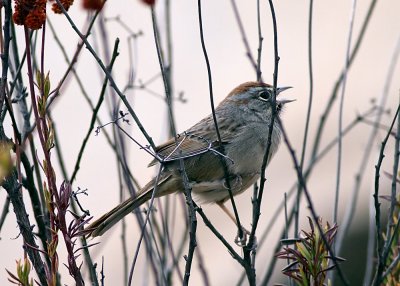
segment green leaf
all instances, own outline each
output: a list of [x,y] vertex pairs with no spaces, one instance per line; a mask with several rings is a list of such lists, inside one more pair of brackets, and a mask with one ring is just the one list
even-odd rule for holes
[[50,85],[49,72],[48,72],[45,79],[44,88],[44,95],[46,98],[46,102],[48,97],[49,96],[50,90]]

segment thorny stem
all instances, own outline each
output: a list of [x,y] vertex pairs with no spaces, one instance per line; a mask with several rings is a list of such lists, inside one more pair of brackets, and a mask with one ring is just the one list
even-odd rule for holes
[[[58,195],[56,187],[53,180],[53,170],[51,166],[50,156],[46,147],[46,143],[45,134],[42,126],[43,118],[40,117],[38,110],[34,86],[34,79],[32,67],[32,63],[30,45],[30,41],[28,32],[28,28],[24,26],[25,35],[25,39],[27,58],[27,65],[29,81],[29,85],[33,110],[38,134],[44,155],[45,156],[46,168],[44,165],[44,171],[48,180],[49,187],[49,191],[52,197],[56,197],[56,201],[58,201]],[[54,211],[54,205],[52,201],[49,206],[52,210],[49,210],[50,219],[50,226],[51,242],[58,241],[58,237],[56,231]],[[51,261],[51,270],[49,275],[52,275],[48,279],[54,280],[56,275],[57,269],[57,253],[53,253],[52,257],[50,257]],[[42,85],[43,87],[43,80]]]
[[[52,242],[58,241],[57,233],[57,229],[61,230],[68,253],[68,266],[70,274],[75,278],[76,285],[85,285],[79,269],[76,263],[76,257],[73,249],[74,245],[67,230],[65,215],[60,208],[61,202],[57,189],[55,176],[50,157],[49,136],[49,129],[46,120],[46,116],[42,117],[39,113],[36,98],[33,79],[34,79],[32,67],[30,45],[28,30],[26,26],[24,26],[27,57],[27,64],[32,105],[34,112],[38,133],[45,158],[44,171],[46,175],[49,189],[50,197],[49,207],[51,208],[50,213],[50,226],[52,238]],[[52,268],[51,275],[56,275],[58,264],[56,261],[57,254],[55,253],[50,261],[52,261],[51,266]],[[44,24],[42,35],[42,51],[41,66],[43,69],[44,63],[44,52],[43,54],[45,39],[45,26]],[[41,98],[44,98],[44,75],[42,69],[41,74],[41,81],[40,88]],[[55,208],[57,208],[57,218],[54,214]]]
[[[389,89],[394,75],[395,68],[397,64],[400,53],[400,37],[398,37],[395,49],[390,59],[390,63],[383,88],[381,98],[378,107],[379,111],[374,121],[371,121],[372,128],[368,137],[365,150],[359,165],[358,170],[355,176],[355,181],[352,193],[352,197],[347,206],[341,226],[341,229],[345,230],[349,228],[352,222],[362,182],[365,172],[369,168],[367,163],[375,146],[373,143],[381,126],[381,121],[384,111],[389,93]],[[368,238],[367,257],[365,264],[366,265],[366,269],[363,284],[368,285],[370,282],[372,271],[374,265],[373,260],[373,244],[375,239],[374,236],[374,230],[370,227]],[[339,231],[336,241],[336,253],[339,255],[346,232],[344,231]],[[361,122],[370,122],[365,117]],[[374,225],[373,218],[372,219],[369,225]],[[388,131],[388,126],[383,127],[383,129]],[[371,214],[372,209],[371,207],[370,212]]]
[[376,286],[380,285],[382,277],[383,272],[386,265],[386,261],[384,259],[384,253],[385,249],[382,242],[381,224],[380,220],[381,218],[379,196],[379,184],[380,170],[384,157],[385,157],[384,152],[387,142],[389,138],[394,125],[396,121],[397,116],[399,116],[400,104],[399,104],[387,134],[381,144],[380,155],[379,153],[378,161],[375,167],[375,189],[373,197],[374,197],[375,214],[376,234],[376,248],[377,252],[378,262],[374,279],[372,285]]
[[[391,248],[392,246],[392,240],[394,237],[394,235],[398,233],[394,228],[394,223],[395,223],[394,219],[396,206],[399,203],[397,199],[397,193],[396,189],[397,183],[396,181],[397,177],[396,175],[398,171],[400,150],[399,148],[400,146],[399,142],[400,140],[400,115],[397,118],[397,129],[395,137],[394,155],[393,164],[393,172],[391,186],[390,206],[389,208],[387,225],[386,234],[386,240],[383,251],[382,258],[384,264],[385,264]],[[398,217],[397,227],[400,220]],[[393,235],[390,234],[393,232]]]
[[[44,264],[39,253],[31,227],[30,223],[24,202],[21,195],[20,189],[21,185],[17,182],[17,175],[14,170],[5,180],[3,183],[3,187],[7,192],[14,209],[20,232],[24,240],[24,249],[28,254],[37,275],[42,285],[48,285],[46,275],[45,265]],[[4,138],[5,137],[3,129],[1,129],[0,137]]]

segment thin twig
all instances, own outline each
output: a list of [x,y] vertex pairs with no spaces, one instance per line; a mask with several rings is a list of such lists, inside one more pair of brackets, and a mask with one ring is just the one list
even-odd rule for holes
[[[262,281],[259,285],[266,286],[270,285],[270,280],[272,276],[277,262],[277,258],[275,254],[280,250],[282,246],[280,238],[281,240],[285,237],[286,230],[286,226],[284,226],[279,237],[280,239],[277,241],[274,248],[272,252],[273,254],[272,258],[267,268],[267,270]],[[295,212],[292,211],[289,215],[287,221],[288,225],[290,225],[294,218]],[[291,193],[292,191],[293,194],[296,189],[297,184],[292,188]],[[292,208],[295,206],[296,202],[294,202]]]
[[[17,182],[17,175],[15,171],[14,171],[4,180],[2,185],[8,194],[16,216],[16,220],[18,224],[20,232],[24,240],[24,247],[29,256],[30,259],[41,284],[44,285],[48,285],[47,283],[45,266],[42,260],[36,244],[27,212],[21,194],[20,189],[21,185]],[[0,136],[3,140],[5,136],[3,130],[1,130]],[[26,245],[29,245],[33,247],[27,247]]]
[[257,20],[258,40],[257,59],[257,64],[256,75],[258,83],[263,81],[262,76],[261,66],[262,50],[262,45],[263,39],[261,27],[261,23],[260,0],[257,0]]
[[206,263],[205,263],[203,255],[199,246],[198,244],[197,256],[198,258],[198,266],[201,277],[203,281],[203,285],[205,286],[209,286],[210,284],[210,283],[206,267]]
[[[284,239],[288,239],[288,229],[290,224],[289,223],[288,217],[287,204],[287,193],[284,193],[284,208],[285,222],[284,235]],[[288,281],[290,286],[292,286],[292,282],[293,282],[291,277],[289,275],[288,277]],[[290,264],[290,260],[288,256],[287,261],[288,266]]]
[[[311,113],[313,98],[313,90],[314,88],[313,77],[312,46],[312,33],[313,21],[312,23],[313,17],[313,0],[310,0],[309,4],[308,27],[308,60],[309,82],[309,94],[307,112],[306,120],[303,139],[301,155],[300,164],[300,169],[303,171],[304,162],[305,158],[307,144],[308,134],[310,123]],[[294,238],[298,236],[299,230],[299,219],[300,209],[301,189],[299,184],[298,187],[296,200],[295,209]]]
[[[394,73],[400,54],[400,36],[399,36],[394,50],[392,55],[386,77],[378,107],[377,107],[380,112],[378,112],[376,117],[372,124],[373,126],[366,142],[366,147],[362,156],[358,170],[355,176],[355,181],[351,196],[351,200],[349,200],[339,232],[336,241],[336,252],[340,257],[340,253],[346,232],[344,230],[349,229],[354,217],[355,208],[357,204],[362,182],[365,172],[367,169],[369,159],[375,146],[374,141],[378,133],[381,123],[383,112],[386,106],[388,96]],[[364,281],[363,285],[368,285],[370,282],[373,266],[373,245],[368,248],[368,252],[366,262],[366,270],[364,276]],[[369,245],[374,243],[374,231],[369,231],[372,236],[368,236]],[[362,122],[366,122],[368,120],[363,118]],[[384,129],[387,130],[388,126]],[[371,199],[372,201],[372,194]]]
[[[129,271],[128,285],[132,285],[133,275],[137,260],[141,246],[145,233],[145,229],[150,217],[151,212],[152,211],[148,211],[145,217],[144,223],[141,226],[141,234],[139,240],[137,244],[136,249],[131,265],[130,272]],[[158,186],[157,185],[160,179],[162,173],[163,167],[164,166],[160,165],[157,176],[156,176],[154,184],[154,187],[151,198],[149,202],[149,210],[153,209],[154,199],[155,199],[158,188]]]
[[[92,132],[97,116],[98,113],[103,102],[108,82],[108,78],[105,78],[102,87],[98,101],[93,111],[91,119],[87,133],[82,143],[81,147],[79,151],[75,165],[74,170],[71,177],[69,181],[72,183],[74,182],[75,178],[80,167],[80,163],[86,146]],[[111,61],[108,67],[109,72],[111,72],[116,59],[119,54],[118,51],[119,43],[119,39],[116,39],[115,44],[114,42],[114,47],[112,56]]]
[[342,160],[342,143],[343,123],[343,119],[344,99],[346,87],[348,70],[349,69],[350,51],[352,39],[354,21],[357,1],[356,0],[352,0],[351,14],[350,19],[349,28],[346,51],[345,62],[343,73],[343,78],[341,86],[341,90],[339,102],[338,127],[338,145],[337,164],[336,183],[335,196],[335,200],[333,214],[333,222],[337,224],[337,220],[339,203],[340,185]]
[[[304,172],[304,176],[306,181],[311,174],[311,172],[316,165],[336,146],[338,138],[336,137],[325,146],[315,158],[307,167]],[[276,220],[284,208],[284,201],[282,201],[276,208],[271,218],[269,223],[259,239],[258,244],[258,248],[261,248],[265,243],[270,232],[275,224]],[[345,136],[351,132],[366,116],[370,115],[375,109],[374,107],[361,115],[357,115],[355,119],[351,122],[348,125],[343,131],[343,136]],[[275,265],[276,257],[277,256],[273,255],[271,264],[268,268],[268,273],[264,276],[263,285],[268,285],[270,277],[272,276],[273,268]],[[288,192],[288,199],[292,196],[297,189],[299,183],[295,182]],[[288,221],[290,226],[292,218],[295,213],[295,207],[297,203],[296,201],[290,209],[291,210]],[[277,241],[275,249],[274,254],[279,251],[281,243]],[[243,280],[245,276],[245,273],[243,273],[239,281]],[[283,236],[286,226],[284,226],[281,237],[283,238]],[[241,286],[241,281],[237,284]]]
[[[344,285],[349,285],[349,284],[342,271],[337,259],[328,242],[325,236],[322,228],[318,221],[318,216],[315,209],[309,192],[307,187],[305,178],[303,174],[300,169],[293,147],[292,147],[285,130],[281,123],[282,129],[282,134],[283,138],[291,156],[297,176],[298,181],[302,188],[304,192],[308,205],[310,211],[314,222],[317,226],[323,240],[324,244],[331,256],[331,258],[338,272],[339,276],[341,280]],[[279,121],[279,117],[276,119]]]
[[[185,270],[183,285],[188,285],[189,283],[190,273],[195,249],[197,244],[196,239],[197,221],[194,203],[192,199],[191,188],[189,184],[189,180],[186,173],[185,168],[184,162],[181,157],[179,160],[179,171],[181,175],[186,199],[188,213],[189,219],[189,245],[188,254],[186,259]],[[169,83],[167,77],[167,73],[164,64],[157,25],[155,17],[155,13],[153,7],[151,9],[152,21],[153,25],[154,39],[156,46],[157,54],[161,72],[164,85],[165,95],[167,100],[168,106],[168,112],[170,124],[170,129],[175,139],[175,143],[178,148],[178,152],[182,153],[179,147],[177,134],[174,122],[174,119],[172,109],[172,101],[170,91]]]
[[[132,197],[136,196],[136,191],[137,185],[128,165],[127,158],[128,153],[126,148],[125,139],[122,135],[121,130],[127,135],[127,132],[118,125],[116,120],[113,126],[113,137],[115,144],[115,155],[122,169],[122,177]],[[154,248],[149,234],[145,226],[148,221],[144,221],[141,212],[135,212],[137,220],[141,229],[144,229],[143,237],[145,244],[146,252],[150,266],[149,268],[153,271],[154,281],[156,285],[160,285],[160,276],[158,272],[159,267],[154,258]],[[107,62],[111,61],[109,47],[108,33],[105,25],[105,21],[101,20],[104,18],[104,14],[100,14],[101,19],[99,22],[100,37],[103,45],[104,56]],[[114,118],[123,113],[119,112],[121,103],[114,94],[114,90],[110,87],[110,97],[106,97],[110,99],[109,113],[111,117]],[[132,140],[135,141],[131,136],[127,136]],[[148,146],[144,150],[148,151]],[[131,281],[127,282],[131,284]]]
[[383,273],[382,278],[383,279],[390,274],[392,270],[396,268],[400,262],[400,254],[398,254],[392,262],[387,268],[385,272]]
[[382,142],[377,164],[376,163],[375,170],[375,176],[374,193],[373,198],[374,196],[375,215],[376,235],[376,247],[378,262],[376,269],[375,276],[372,285],[378,286],[381,282],[381,278],[385,267],[385,261],[383,261],[383,246],[381,228],[381,218],[379,196],[379,186],[380,170],[384,157],[384,151],[388,140],[390,136],[390,133],[396,121],[400,109],[400,105],[398,105],[396,112],[389,129],[386,136]]
[[254,267],[251,267],[251,254],[254,250],[255,244],[255,234],[261,213],[260,209],[266,181],[266,176],[265,174],[272,144],[272,136],[274,128],[279,128],[274,124],[277,117],[276,102],[278,74],[279,68],[278,40],[277,28],[277,24],[274,6],[272,0],[268,0],[270,8],[273,26],[274,44],[274,62],[273,85],[273,94],[271,102],[271,121],[268,127],[268,139],[266,145],[266,149],[263,158],[261,169],[260,187],[257,199],[255,204],[253,204],[253,211],[252,226],[247,245],[243,248],[243,254],[246,272],[250,286],[256,284],[256,272]]
[[[179,260],[178,260],[181,256],[183,250],[183,246],[185,241],[188,233],[185,229],[183,232],[183,238],[178,245],[182,245],[181,246],[177,254],[175,252],[170,233],[173,233],[175,223],[175,217],[176,207],[172,207],[172,213],[173,220],[172,218],[172,223],[168,224],[168,218],[165,216],[170,213],[169,209],[164,211],[163,205],[159,199],[158,208],[162,223],[163,227],[163,238],[168,249],[171,255],[172,260],[172,265],[170,273],[171,276],[174,269],[175,269],[178,275],[178,279],[180,279],[180,283],[183,284],[183,279],[184,275],[181,273],[181,269],[178,266]],[[186,221],[186,225],[188,228],[188,217],[186,214],[184,217]],[[169,208],[171,205],[169,201],[166,201],[166,208]],[[164,199],[169,200],[171,196],[166,196]],[[182,205],[185,211],[185,204],[184,201]],[[177,199],[183,198],[180,195]],[[165,254],[166,256],[166,249]]]
[[[397,176],[395,175],[398,171],[400,150],[400,116],[398,116],[397,121],[397,133],[395,137],[394,157],[393,162],[393,171],[391,188],[390,205],[388,214],[388,218],[386,226],[386,240],[382,250],[382,264],[386,265],[389,254],[393,247],[393,242],[395,236],[398,236],[399,232],[398,232],[400,220],[398,217],[396,225],[394,227],[395,219],[397,213],[395,213],[396,207],[398,203],[396,185],[397,187]],[[384,277],[380,280],[383,281]],[[394,246],[396,248],[398,246]]]
[[[165,269],[162,257],[159,248],[156,237],[155,237],[151,220],[152,222],[151,218],[148,222],[150,230],[150,236],[153,241],[156,251],[157,256],[159,260],[159,264],[161,269],[161,274],[163,281],[166,284],[164,285],[168,285],[168,281],[166,276]],[[151,208],[147,211],[151,212]]]
[[126,97],[121,91],[118,87],[109,71],[108,71],[106,67],[92,47],[85,36],[80,32],[63,6],[59,0],[55,0],[62,12],[65,16],[70,24],[72,28],[81,39],[84,43],[86,47],[93,56],[106,76],[110,82],[110,84],[119,96],[127,108],[137,125],[140,130],[147,140],[151,147],[155,150],[156,148],[154,143],[152,139],[144,128],[140,121]]
[[0,220],[0,232],[1,234],[1,230],[7,216],[7,215],[9,212],[10,199],[8,195],[4,202],[3,209],[1,213]]
[[226,240],[218,231],[213,225],[204,213],[202,209],[196,205],[196,212],[200,215],[203,220],[205,224],[213,233],[223,244],[231,255],[237,262],[243,266],[244,266],[244,262],[240,255],[238,254]]
[[[397,199],[397,178],[396,173],[397,175],[399,165],[400,145],[400,116],[398,116],[397,126],[397,130],[395,138],[395,142],[393,158],[393,172],[391,186],[390,206],[389,208],[386,233],[386,242],[384,246],[383,251],[382,257],[383,263],[386,263],[387,257],[392,247],[392,238],[399,233],[394,229],[393,229],[395,221],[395,215],[396,205],[399,203]],[[397,217],[397,228],[400,221]]]
[[[124,276],[124,285],[128,285],[128,251],[126,235],[127,228],[126,226],[126,222],[125,218],[123,218],[121,224],[121,232],[120,239],[121,237],[122,255],[123,272]],[[121,164],[118,161],[117,164],[118,179],[119,185],[120,200],[121,204],[125,200],[123,183],[122,172],[123,172]]]
[[[73,56],[71,61],[69,62],[67,58],[64,50],[62,48],[62,51],[66,60],[69,65],[63,76],[57,86],[57,87],[50,93],[54,95],[49,98],[47,108],[51,107],[50,106],[53,102],[59,95],[60,94],[60,90],[70,73],[71,72],[75,74],[76,76],[76,72],[74,68],[75,64],[78,62],[78,58],[84,44],[84,41],[81,41],[77,46],[76,50]],[[91,20],[84,36],[81,36],[86,40],[89,36],[91,32],[93,26],[100,12],[101,11],[96,11]],[[56,42],[59,42],[57,34],[53,30],[53,35],[55,38]],[[53,29],[51,24],[50,22],[50,27],[52,31]],[[62,47],[59,43],[60,48]],[[63,6],[62,9],[64,9]]]
[[24,186],[28,191],[31,202],[32,208],[37,225],[38,229],[38,235],[46,252],[47,250],[48,243],[48,239],[47,232],[48,224],[47,218],[43,215],[41,203],[42,203],[39,197],[38,191],[36,187],[34,182],[33,171],[31,167],[31,164],[25,152],[21,152],[21,161],[23,165],[26,178],[22,182]]
[[[338,91],[342,83],[343,79],[343,70],[339,76],[334,86],[330,97],[325,108],[322,113],[320,121],[317,128],[317,133],[315,137],[312,150],[311,159],[318,153],[319,146],[321,142],[322,134],[325,130],[325,125],[334,103],[337,97]],[[371,0],[368,10],[363,22],[359,33],[356,40],[350,56],[348,66],[349,71],[357,55],[362,43],[365,36],[368,25],[369,24],[374,10],[376,6],[377,0]]]
[[[209,92],[209,96],[212,114],[214,124],[219,146],[221,149],[221,154],[224,154],[224,149],[223,145],[218,124],[218,120],[215,111],[213,91],[212,78],[211,68],[210,65],[206,48],[205,46],[203,29],[202,18],[201,0],[198,0],[198,15],[199,23],[200,37],[202,49],[206,64],[208,77]],[[238,237],[243,239],[244,235],[243,230],[241,226],[240,219],[237,209],[235,201],[233,195],[228,174],[228,171],[225,160],[223,160],[222,156],[218,156],[220,159],[221,164],[223,168],[225,177],[225,181],[234,213],[235,218],[238,229]]]
[[240,14],[236,4],[236,2],[235,0],[231,0],[231,2],[234,13],[236,20],[237,21],[241,36],[242,36],[242,40],[244,44],[246,52],[246,54],[250,62],[256,73],[256,74],[258,78],[258,73],[259,71],[258,66],[252,55],[250,47],[244,28],[242,21],[240,17]]
[[[327,144],[319,153],[308,165],[304,172],[304,175],[306,182],[309,177],[314,169],[321,160],[336,146],[338,138],[336,137]],[[276,209],[266,229],[262,235],[259,241],[259,247],[261,247],[265,244],[267,237],[280,213],[284,207],[283,201]],[[377,108],[373,107],[360,115],[357,115],[355,119],[351,122],[348,125],[343,131],[343,136],[345,136],[351,132],[364,118],[371,115]],[[269,285],[269,280],[272,276],[273,270],[276,264],[277,257],[273,254],[272,260],[263,281],[263,285]],[[288,192],[289,199],[297,188],[299,183],[295,182]],[[289,217],[289,223],[291,223],[293,215],[295,214],[295,206],[298,202],[295,202],[292,207]],[[277,240],[275,249],[274,254],[279,251],[281,243]],[[281,233],[282,233],[281,237],[283,238],[283,235],[285,227],[284,227]]]
[[[83,46],[83,42],[82,41],[78,43],[77,48],[74,55],[73,54],[72,60],[69,59],[67,54],[55,30],[50,21],[48,21],[49,26],[53,34],[55,40],[59,47],[62,53],[67,64],[69,65],[67,70],[64,74],[61,80],[58,85],[52,93],[55,94],[48,100],[52,102],[58,95],[59,91],[68,76],[69,72],[71,71],[75,77],[77,83],[83,96],[89,105],[92,111],[95,107],[90,98],[77,72],[73,67],[77,60],[80,52]],[[111,140],[110,136],[106,130],[103,130],[104,134],[108,143],[115,152],[116,149],[115,144]],[[87,31],[85,35],[86,37],[90,34],[94,21],[97,17],[93,17],[91,21]],[[97,122],[100,126],[104,124],[98,116],[97,118]],[[56,143],[56,151],[59,152],[59,149]],[[49,105],[46,107],[48,108],[51,106]]]
[[8,64],[9,60],[9,47],[11,39],[10,33],[11,15],[12,12],[11,7],[11,0],[7,0],[9,1],[3,1],[3,3],[5,10],[5,19],[3,28],[4,30],[4,47],[2,51],[1,59],[2,65],[2,72],[0,80],[0,111],[2,110],[4,102],[6,98],[7,75],[9,66]]

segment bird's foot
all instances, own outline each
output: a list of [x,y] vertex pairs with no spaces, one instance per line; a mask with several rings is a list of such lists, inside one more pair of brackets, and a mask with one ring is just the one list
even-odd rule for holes
[[238,231],[238,233],[235,239],[235,243],[240,247],[244,247],[246,245],[247,241],[247,238],[249,234],[250,236],[250,231],[249,231],[242,226],[241,227],[241,231]]

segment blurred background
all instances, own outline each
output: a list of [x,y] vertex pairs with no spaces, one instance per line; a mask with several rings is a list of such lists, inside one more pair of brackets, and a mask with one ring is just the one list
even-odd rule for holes
[[[125,94],[146,129],[157,145],[163,143],[169,137],[169,126],[163,85],[154,41],[150,7],[137,0],[129,1],[107,1],[89,39],[102,60],[108,62],[105,53],[112,51],[115,39],[120,38],[119,53],[113,71],[114,79],[122,91],[133,78],[132,87],[125,89]],[[376,112],[357,124],[343,139],[343,147],[338,219],[339,231],[346,234],[342,250],[339,255],[347,260],[341,264],[352,285],[362,285],[365,271],[369,221],[374,212],[370,207],[372,196],[375,168],[381,143],[387,131],[383,127],[373,140],[369,140]],[[400,40],[399,1],[389,0],[376,3],[358,52],[348,72],[344,96],[343,123],[345,127],[372,108],[374,101],[380,103],[390,73],[393,79],[388,87],[386,109],[392,109],[392,113],[382,115],[382,126],[389,126],[399,101],[400,67],[396,63],[391,73],[390,67]],[[166,59],[171,61],[171,76],[174,114],[178,131],[182,132],[210,113],[209,92],[206,66],[200,43],[197,1],[170,1],[170,26],[168,27],[165,1],[157,1],[154,7],[163,48],[167,49],[168,37],[171,36],[171,54],[165,54]],[[258,46],[257,1],[201,1],[205,43],[211,65],[215,102],[219,103],[233,88],[243,82],[256,80],[256,73],[249,60],[232,4],[236,3],[251,53],[256,59]],[[283,117],[284,126],[298,158],[301,154],[310,90],[308,56],[308,35],[309,1],[274,1],[278,31],[279,67],[278,86],[293,86],[283,94],[285,98],[297,100],[286,107]],[[316,1],[313,8],[312,47],[313,75],[313,100],[305,160],[305,167],[309,164],[318,126],[334,87],[345,65],[346,53],[352,5],[351,1],[335,1],[327,3]],[[118,173],[115,155],[107,142],[103,130],[97,137],[93,131],[84,154],[73,188],[87,189],[88,196],[79,196],[80,202],[96,219],[120,202]],[[283,203],[284,197],[296,183],[296,174],[287,148],[283,143],[268,168],[261,218],[257,231],[259,239],[268,226],[273,228],[257,252],[257,280],[261,284],[270,265],[285,222]],[[68,173],[72,173],[82,141],[87,131],[92,113],[75,78],[70,75],[51,109]],[[204,265],[210,285],[236,285],[244,271],[198,217],[197,240],[203,262],[195,255],[190,281],[192,285],[204,285],[204,278],[198,264]],[[333,225],[338,152],[336,145],[314,168],[308,180],[308,186],[317,214]],[[103,257],[105,284],[124,285],[123,249],[121,243],[121,223],[104,236],[89,242],[102,242],[90,249],[99,271]],[[1,232],[0,251],[0,281],[7,282],[7,275],[3,268],[14,269],[15,263],[23,254],[14,215],[11,208]],[[96,103],[105,77],[92,56],[85,48],[80,55],[75,69],[89,97]],[[261,27],[263,39],[261,69],[264,81],[272,84],[274,68],[273,35],[270,7],[267,1],[260,1]],[[68,66],[52,32],[47,26],[45,70],[49,70],[52,86],[57,84]],[[139,184],[143,186],[155,175],[156,168],[146,168],[152,158],[131,141],[126,140],[130,168]],[[64,16],[48,13],[48,17],[67,54],[72,57],[79,39]],[[216,206],[202,205],[204,211],[217,228],[240,254],[242,250],[233,244],[237,229]],[[336,100],[326,122],[320,144],[320,151],[338,136],[339,101]],[[141,250],[133,277],[133,285],[150,285],[154,283],[145,252]],[[132,214],[126,218],[127,235],[128,267],[132,261],[140,236],[137,220]],[[172,195],[169,201],[175,211],[171,239],[178,243],[185,228],[185,220],[178,195]],[[353,201],[352,194],[361,164],[365,169],[352,222],[347,229],[341,228],[348,203]],[[249,229],[252,218],[251,190],[235,198],[243,225]],[[358,1],[355,12],[353,35],[351,45],[353,49],[372,1]],[[85,32],[89,17],[79,1],[68,11],[78,28]],[[394,140],[390,139],[388,144],[382,170],[392,173]],[[279,261],[268,284],[289,282],[280,272],[287,261]],[[123,127],[144,146],[147,142],[131,118],[130,124]],[[303,198],[300,209],[300,229],[309,230],[307,216],[311,216]],[[390,193],[391,179],[382,175],[380,189],[382,196]],[[113,120],[107,105],[103,105],[98,114],[104,124]],[[62,266],[64,256],[60,255],[63,284],[72,285],[67,269]],[[368,146],[373,149],[365,164],[361,163]],[[61,184],[63,177],[60,168],[56,166],[57,181]],[[105,98],[108,105],[114,95],[110,89]],[[186,261],[181,257],[178,263],[182,273]],[[287,207],[292,208],[295,196],[289,196]],[[181,284],[175,271],[172,284]],[[0,191],[0,201],[4,200],[7,194]],[[382,210],[386,210],[389,205],[382,200]],[[296,237],[291,226],[288,237]],[[277,218],[273,217],[278,207],[280,211]],[[112,126],[107,126],[106,130],[112,134]],[[16,27],[18,33],[22,36],[22,28]],[[120,109],[126,113],[126,107],[122,104]],[[187,252],[187,241],[183,253]],[[334,285],[341,285],[338,279]]]

